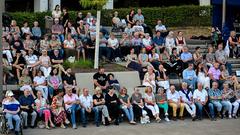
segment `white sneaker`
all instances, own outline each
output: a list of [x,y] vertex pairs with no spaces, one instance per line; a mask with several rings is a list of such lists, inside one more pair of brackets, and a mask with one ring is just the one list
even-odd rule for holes
[[167,118],[166,116],[165,121],[169,122],[170,121],[168,117]]
[[231,119],[232,117],[230,114],[228,118]]

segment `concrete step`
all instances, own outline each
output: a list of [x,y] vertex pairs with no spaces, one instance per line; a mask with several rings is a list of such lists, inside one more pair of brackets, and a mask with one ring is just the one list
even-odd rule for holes
[[186,43],[189,44],[196,44],[194,45],[203,44],[210,43],[212,41],[208,40],[198,40],[190,39],[186,39]]
[[232,66],[232,68],[236,68],[240,69],[240,63],[235,63],[231,64]]

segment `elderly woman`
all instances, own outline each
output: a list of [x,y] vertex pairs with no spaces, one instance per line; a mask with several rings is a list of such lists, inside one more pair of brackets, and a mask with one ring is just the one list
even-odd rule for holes
[[148,86],[145,90],[144,98],[145,104],[146,107],[151,110],[151,111],[157,122],[160,122],[161,120],[159,116],[159,109],[157,104],[156,103],[155,97],[151,87]]
[[[2,103],[3,105],[3,112],[6,113],[5,116],[6,117],[9,130],[15,130],[15,131],[15,135],[18,135],[20,130],[20,121],[21,121],[19,116],[18,114],[20,110],[20,104],[14,97],[14,95],[12,91],[7,91],[5,96],[6,96],[5,100],[4,98]],[[13,123],[13,119],[15,122],[15,129],[14,128]]]
[[[239,107],[239,103],[236,100],[235,96],[235,92],[231,89],[230,90],[229,85],[228,83],[224,83],[223,85],[223,89],[222,93],[223,92],[221,104],[222,102],[223,106],[227,106],[226,111],[224,108],[223,113],[224,117],[227,110],[228,112],[228,118],[232,118],[232,115],[235,119],[236,117],[236,115]],[[233,112],[232,114],[232,106],[234,107]]]
[[94,109],[95,107],[98,111],[102,111],[102,120],[103,124],[107,126],[111,120],[111,118],[110,118],[108,110],[106,105],[105,104],[104,94],[103,96],[102,91],[100,87],[96,87],[95,90],[95,94],[93,96],[93,103]]
[[174,32],[172,31],[170,31],[165,40],[165,46],[169,54],[171,55],[172,51],[172,47],[173,48],[176,46],[174,37],[172,36],[174,36]]
[[142,113],[143,111],[144,106],[142,94],[141,94],[139,89],[138,88],[134,88],[134,92],[131,97],[131,102],[133,107],[133,111],[135,116],[135,118],[140,118],[140,121],[142,121],[143,117]]
[[164,109],[165,117],[165,121],[169,122],[170,121],[168,117],[168,106],[167,97],[166,93],[164,89],[160,87],[158,90],[157,94],[155,95],[155,99],[158,106],[160,108]]
[[64,109],[63,98],[64,93],[63,90],[59,90],[57,93],[57,95],[53,97],[52,103],[51,106],[51,110],[54,116],[54,121],[56,124],[60,124],[60,127],[65,129],[66,128],[64,124],[65,122],[65,124],[69,124],[70,123],[67,118],[66,113]]
[[119,100],[116,94],[115,95],[115,91],[113,87],[111,86],[109,87],[109,91],[105,96],[105,102],[107,103],[105,103],[109,111],[110,116],[115,119],[115,123],[113,124],[118,125],[119,125],[119,115],[120,111]]
[[152,88],[154,91],[156,88],[155,77],[154,68],[149,66],[148,65],[148,70],[146,74],[145,72],[143,83],[141,83],[145,86],[148,86]]
[[44,113],[45,123],[45,127],[46,129],[50,129],[49,127],[49,123],[50,121],[50,125],[53,129],[55,126],[52,121],[51,118],[51,113],[49,108],[49,104],[48,106],[46,99],[42,97],[42,93],[43,92],[39,91],[37,93],[37,99],[35,101],[36,106],[36,110],[41,118]]
[[121,108],[125,113],[128,119],[130,124],[136,124],[135,120],[134,122],[134,117],[133,108],[130,102],[130,98],[128,94],[127,95],[127,90],[124,86],[120,91],[119,97],[120,105]]

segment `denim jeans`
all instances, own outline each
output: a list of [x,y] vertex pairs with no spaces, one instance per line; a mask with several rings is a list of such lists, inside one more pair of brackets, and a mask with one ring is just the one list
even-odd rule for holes
[[194,86],[196,86],[197,78],[193,78],[192,80],[187,79],[183,79],[183,82],[185,82],[189,85],[192,85],[192,90],[195,90],[196,87]]
[[126,115],[129,121],[133,121],[134,119],[133,107],[132,106],[128,108],[122,108]]
[[15,131],[20,131],[20,120],[21,122],[19,115],[15,114],[6,113],[5,117],[6,117],[8,125],[10,130],[13,129],[14,129],[13,122],[14,119],[15,121]]
[[80,106],[77,104],[73,104],[70,108],[69,107],[67,111],[71,114],[71,119],[72,125],[76,125],[76,111],[80,109]]
[[197,116],[200,118],[202,118],[203,114],[203,105],[201,103],[197,102],[195,104],[197,108]]
[[231,115],[232,111],[232,105],[230,101],[224,100],[225,101],[221,101],[221,103],[223,107],[223,113],[224,115],[227,110],[228,112],[228,114]]
[[[84,125],[88,124],[87,123],[86,109],[85,108],[81,108],[81,116],[82,124]],[[98,124],[99,122],[99,113],[98,109],[94,107],[95,108],[92,108],[93,113],[94,111],[95,119],[95,124]]]
[[211,117],[214,118],[215,116],[214,107],[216,107],[218,112],[220,112],[222,109],[222,103],[221,105],[220,101],[211,101],[208,105],[210,112]]

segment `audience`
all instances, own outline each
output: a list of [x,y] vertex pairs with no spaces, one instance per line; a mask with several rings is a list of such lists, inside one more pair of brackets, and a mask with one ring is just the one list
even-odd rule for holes
[[[9,26],[9,30],[5,29],[2,39],[3,51],[3,83],[7,84],[15,79],[17,84],[19,84],[19,98],[15,99],[12,91],[7,91],[3,104],[5,115],[8,120],[9,129],[15,130],[18,135],[20,120],[24,122],[23,129],[29,127],[34,128],[36,125],[35,121],[38,117],[44,120],[46,128],[55,127],[54,123],[64,129],[70,123],[67,118],[67,114],[70,114],[72,128],[77,129],[77,117],[81,116],[83,127],[87,126],[88,118],[93,116],[87,113],[95,113],[95,123],[97,127],[102,123],[108,125],[113,122],[115,125],[119,125],[121,114],[126,115],[130,124],[136,124],[136,120],[140,119],[140,123],[145,123],[146,114],[152,114],[158,123],[161,119],[159,109],[163,109],[165,121],[169,121],[169,106],[173,111],[173,120],[176,120],[177,114],[177,109],[180,108],[180,120],[184,119],[183,113],[185,108],[192,117],[192,121],[203,119],[203,110],[208,111],[205,106],[208,106],[212,120],[216,120],[216,114],[222,118],[227,117],[237,119],[240,100],[240,86],[237,77],[233,74],[232,66],[229,62],[228,55],[223,48],[224,44],[219,39],[214,41],[218,47],[208,46],[208,53],[204,55],[201,47],[196,47],[194,54],[189,51],[182,31],[179,31],[176,37],[173,31],[169,32],[159,19],[155,28],[155,35],[151,35],[153,31],[149,31],[141,9],[138,10],[136,15],[132,9],[126,17],[127,27],[124,21],[119,18],[116,11],[112,20],[114,26],[124,29],[120,36],[113,32],[109,36],[107,31],[101,28],[99,51],[99,57],[105,62],[118,62],[126,60],[126,67],[138,71],[142,84],[147,87],[143,98],[139,88],[135,88],[131,97],[129,97],[127,90],[124,86],[120,86],[120,81],[112,74],[106,75],[103,67],[99,68],[98,72],[93,75],[93,83],[96,93],[92,96],[87,88],[83,88],[81,93],[77,83],[77,79],[71,68],[66,66],[65,62],[69,56],[80,58],[80,53],[82,53],[84,59],[93,57],[93,49],[95,49],[96,35],[96,18],[89,12],[84,19],[82,12],[78,12],[76,23],[71,23],[68,12],[65,8],[61,11],[60,6],[57,4],[52,14],[54,23],[51,30],[50,34],[45,34],[39,26],[43,26],[34,20],[33,26],[29,26],[27,20],[19,27],[14,19]],[[239,58],[239,50],[237,46],[239,42],[235,31],[231,31],[228,41],[230,48],[230,57]],[[171,81],[168,76],[175,72],[180,78],[183,76],[181,89],[175,89],[174,85],[169,86]],[[15,120],[15,125],[14,127],[11,120]],[[215,114],[214,106],[218,112]],[[28,124],[29,116],[32,117]],[[22,120],[18,115],[22,116]]]

